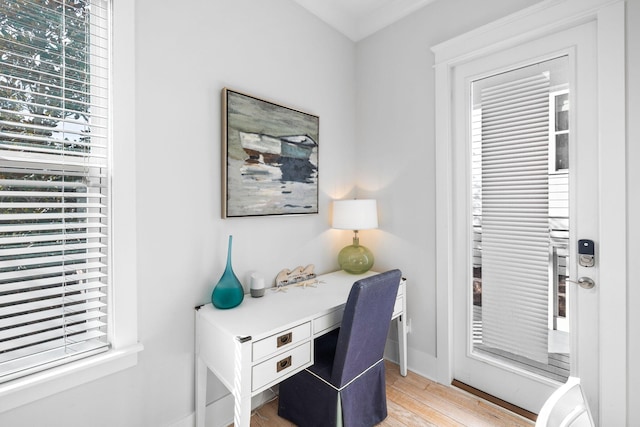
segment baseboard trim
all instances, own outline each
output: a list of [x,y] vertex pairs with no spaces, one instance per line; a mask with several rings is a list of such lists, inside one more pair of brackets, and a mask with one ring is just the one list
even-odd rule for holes
[[537,414],[531,412],[487,393],[454,379],[451,384],[455,387],[459,388],[503,408],[532,421],[536,421],[537,418]]

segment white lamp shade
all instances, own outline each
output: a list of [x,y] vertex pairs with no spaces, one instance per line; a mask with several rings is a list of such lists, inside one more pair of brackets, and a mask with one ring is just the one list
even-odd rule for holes
[[368,199],[355,199],[351,200],[337,200],[333,202],[333,215],[332,228],[338,229],[357,230],[373,229],[378,227],[377,206],[376,200]]

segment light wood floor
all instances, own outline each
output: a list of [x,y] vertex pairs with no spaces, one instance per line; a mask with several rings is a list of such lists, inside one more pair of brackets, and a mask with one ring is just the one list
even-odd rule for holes
[[[388,417],[378,425],[384,427],[445,426],[488,427],[507,426],[511,427],[528,426],[534,426],[533,422],[503,409],[495,405],[459,389],[442,385],[429,380],[409,371],[405,378],[400,375],[398,365],[386,361],[386,376]],[[251,427],[290,427],[295,425],[277,416],[277,399],[257,409],[251,417]]]

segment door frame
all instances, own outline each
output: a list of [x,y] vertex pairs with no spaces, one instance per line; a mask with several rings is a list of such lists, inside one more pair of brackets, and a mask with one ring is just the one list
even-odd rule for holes
[[594,20],[597,26],[598,120],[599,173],[598,178],[599,189],[610,189],[600,192],[600,238],[598,254],[600,264],[599,295],[599,349],[600,363],[598,424],[615,425],[627,425],[627,308],[619,301],[626,301],[627,289],[626,186],[626,108],[625,63],[625,0],[547,0],[526,9],[432,47],[435,56],[436,154],[436,260],[437,328],[436,356],[438,381],[449,385],[453,379],[452,270],[455,264],[453,257],[454,222],[453,185],[452,73],[455,67],[470,60]]

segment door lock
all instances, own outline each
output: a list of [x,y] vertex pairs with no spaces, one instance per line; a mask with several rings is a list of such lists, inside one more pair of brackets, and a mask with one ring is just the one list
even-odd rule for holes
[[593,267],[595,264],[595,245],[593,240],[581,239],[578,243],[578,259],[580,266],[585,267]]

